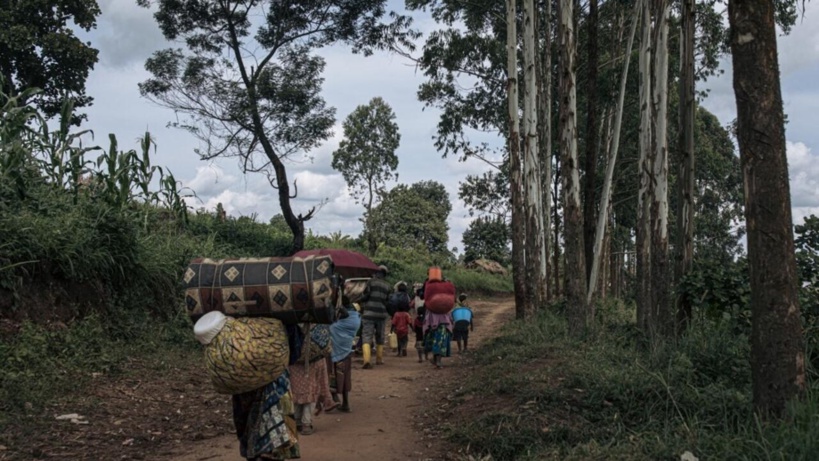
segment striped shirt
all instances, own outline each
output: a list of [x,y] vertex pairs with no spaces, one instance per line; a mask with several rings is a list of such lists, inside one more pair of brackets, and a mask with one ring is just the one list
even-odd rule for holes
[[383,278],[373,277],[368,283],[364,291],[364,299],[362,317],[365,320],[385,320],[389,318],[386,308],[388,298],[392,290],[389,284]]

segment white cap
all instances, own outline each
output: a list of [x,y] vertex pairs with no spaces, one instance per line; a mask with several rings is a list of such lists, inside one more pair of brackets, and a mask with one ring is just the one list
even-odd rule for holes
[[197,339],[201,344],[206,345],[210,343],[221,331],[224,326],[228,322],[228,318],[222,312],[216,311],[211,311],[200,318],[194,325],[194,333]]

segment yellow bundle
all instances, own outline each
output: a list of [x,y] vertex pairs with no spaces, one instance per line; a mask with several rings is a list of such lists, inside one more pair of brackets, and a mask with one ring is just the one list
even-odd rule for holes
[[206,366],[217,392],[225,394],[237,394],[247,392],[263,386],[278,378],[285,370],[288,364],[289,352],[287,333],[281,321],[270,318],[233,318],[227,317],[223,327],[205,348]]

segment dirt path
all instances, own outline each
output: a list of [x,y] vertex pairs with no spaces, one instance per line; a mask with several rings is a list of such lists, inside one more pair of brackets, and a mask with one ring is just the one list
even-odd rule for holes
[[[362,371],[360,358],[354,361],[353,388],[351,395],[352,413],[331,412],[314,418],[315,433],[300,439],[303,460],[349,460],[380,461],[435,460],[446,458],[446,444],[424,424],[425,416],[440,410],[437,405],[460,372],[460,357],[453,342],[453,357],[445,360],[443,370],[434,369],[428,362],[419,363],[412,347],[411,338],[409,356],[399,358],[389,354],[385,357],[385,365]],[[510,297],[470,300],[475,313],[476,329],[470,336],[470,349],[481,343],[514,315],[513,301]],[[175,461],[208,461],[212,460],[241,461],[235,435],[225,435],[205,440],[173,451],[180,454],[170,458]]]

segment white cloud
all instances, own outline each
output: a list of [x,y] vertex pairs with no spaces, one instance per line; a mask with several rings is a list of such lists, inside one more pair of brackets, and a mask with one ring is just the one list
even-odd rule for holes
[[202,199],[206,198],[210,198],[217,195],[228,188],[237,183],[238,179],[237,177],[224,171],[224,169],[214,164],[204,166],[200,166],[196,168],[196,175],[191,180],[182,180],[182,185],[191,189]]
[[808,146],[801,142],[793,142],[787,141],[787,148],[788,162],[790,177],[790,185],[792,201],[793,208],[819,208],[819,155],[813,154]]

